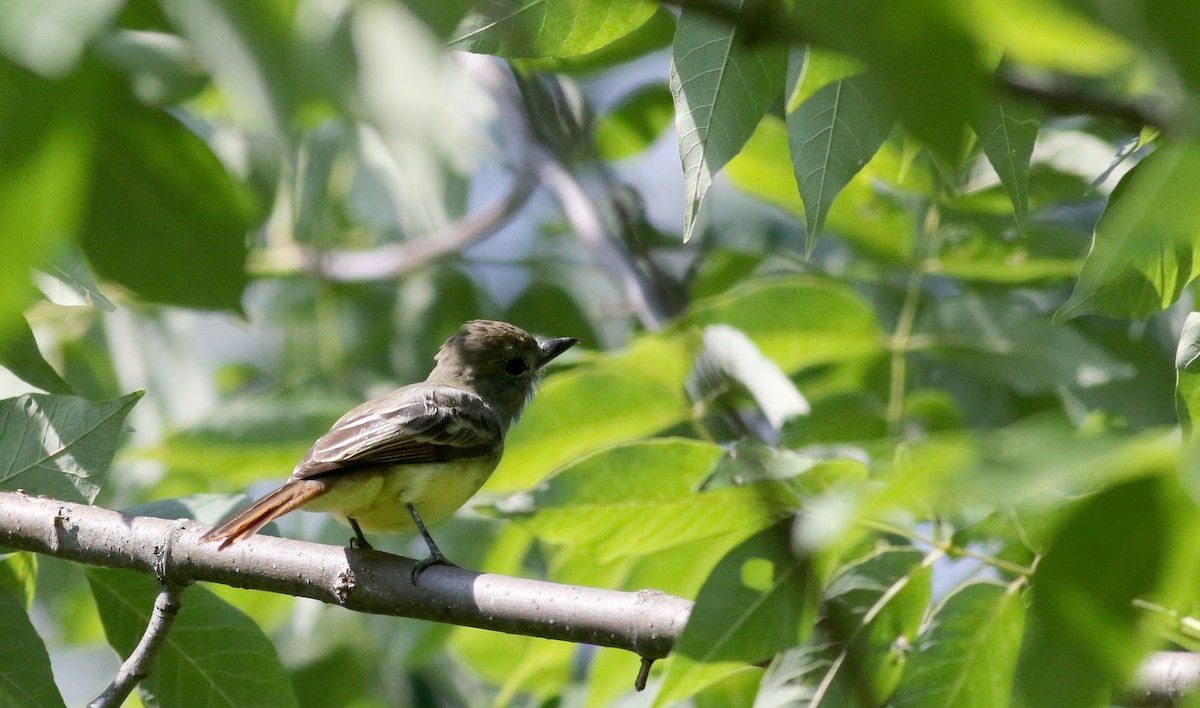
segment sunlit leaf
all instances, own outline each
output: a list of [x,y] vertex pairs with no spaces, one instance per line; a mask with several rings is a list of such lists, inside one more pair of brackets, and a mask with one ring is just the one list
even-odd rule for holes
[[777,652],[801,643],[811,631],[815,591],[808,561],[796,557],[790,548],[786,524],[779,524],[764,530],[732,550],[713,571],[697,597],[690,619],[674,648],[672,658],[655,705],[666,705],[685,698],[748,665],[766,660]]
[[0,490],[22,489],[31,494],[51,496],[63,500],[91,504],[104,481],[119,440],[125,418],[143,394],[138,391],[119,399],[103,402],[91,402],[77,397],[31,394],[0,401],[0,456]]
[[6,593],[18,599],[27,609],[32,605],[37,579],[37,572],[38,566],[37,555],[31,552],[16,552],[0,559],[0,593]]
[[638,154],[650,146],[671,123],[674,113],[670,88],[661,84],[650,84],[639,89],[624,98],[611,112],[600,119],[596,127],[596,143],[600,155],[607,160],[618,160]]
[[[146,706],[167,706],[200,704],[214,706],[268,705],[285,707],[298,705],[293,689],[270,641],[250,618],[218,598],[201,585],[191,585],[182,594],[181,606],[152,672],[137,687]],[[149,576],[126,570],[90,568],[86,572],[109,643],[122,658],[128,656],[145,632],[158,590],[155,580]]]
[[1185,288],[1200,272],[1200,259],[1195,257],[1200,250],[1200,201],[1196,200],[1191,186],[1200,183],[1200,142],[1185,142],[1164,145],[1128,172],[1113,192],[1104,213],[1096,227],[1091,248],[1071,297],[1055,314],[1055,321],[1063,321],[1083,314],[1100,314],[1114,317],[1141,318],[1165,308],[1177,300]]
[[592,52],[632,32],[645,23],[655,13],[656,5],[646,0],[485,0],[476,4],[471,13],[463,19],[450,42],[452,48],[509,57],[572,57]]
[[[786,72],[786,52],[780,45],[745,43],[735,27],[708,14],[685,6],[680,18],[673,49],[670,84],[675,104],[676,126],[684,175],[684,241],[691,239],[699,210],[714,176],[749,140],[764,113],[782,91]],[[729,6],[734,10],[740,8],[744,0],[737,0]]]
[[682,439],[654,439],[612,447],[584,457],[567,466],[529,494],[518,494],[497,506],[541,540],[585,548],[602,561],[654,552],[690,541],[733,533],[749,534],[773,522],[793,505],[793,500],[780,486],[769,482],[697,492],[696,488],[724,453],[717,445]]
[[1019,585],[1006,586],[990,583],[970,583],[956,589],[941,602],[910,654],[907,667],[896,692],[888,702],[892,706],[951,707],[964,705],[1001,708],[1009,705],[1014,673],[1024,625],[1024,606]]

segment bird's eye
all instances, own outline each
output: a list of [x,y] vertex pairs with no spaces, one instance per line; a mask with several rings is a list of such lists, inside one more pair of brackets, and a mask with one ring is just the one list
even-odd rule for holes
[[505,370],[507,374],[514,376],[518,376],[526,372],[527,368],[527,362],[521,357],[512,357],[505,363]]

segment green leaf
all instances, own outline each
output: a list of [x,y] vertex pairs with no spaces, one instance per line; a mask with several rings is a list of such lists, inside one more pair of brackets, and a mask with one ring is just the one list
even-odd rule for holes
[[49,706],[65,706],[64,702],[54,682],[49,656],[44,644],[32,624],[21,599],[6,592],[0,592],[0,655],[5,659],[0,664],[0,705],[16,708],[43,708]]
[[673,40],[676,27],[675,14],[660,6],[646,22],[635,30],[594,51],[574,57],[531,59],[531,66],[541,71],[570,74],[590,74],[624,64],[670,46]]
[[32,604],[37,581],[37,572],[38,566],[37,555],[31,552],[15,552],[0,560],[0,594],[6,593],[18,599],[27,610]]
[[734,549],[717,565],[700,591],[688,623],[676,644],[655,705],[660,706],[684,699],[751,664],[760,663],[778,652],[801,643],[809,633],[813,617],[814,585],[809,562],[794,555],[788,542],[788,521],[763,530]]
[[814,641],[829,642],[821,653],[829,663],[814,687],[813,704],[820,703],[826,695],[856,697],[867,704],[880,704],[889,696],[900,679],[907,659],[907,650],[915,640],[931,596],[932,560],[939,556],[928,556],[917,549],[902,547],[886,547],[846,567],[828,584]]
[[73,393],[72,388],[43,357],[28,322],[22,317],[18,317],[6,327],[0,328],[0,365],[8,369],[14,374],[28,383],[50,393],[68,395]]
[[1069,299],[1054,315],[1056,323],[1087,313],[1126,318],[1142,318],[1165,308],[1177,300],[1185,288],[1200,272],[1200,259],[1194,257],[1200,249],[1200,201],[1195,199],[1194,185],[1200,184],[1200,141],[1164,145],[1128,172],[1114,190],[1095,230],[1092,245],[1075,288]]
[[997,99],[972,122],[972,126],[990,163],[997,173],[1013,205],[1013,210],[1018,229],[1023,233],[1027,231],[1030,161],[1038,130],[1038,124],[1034,112],[1020,102],[1007,99]]
[[0,401],[0,456],[0,490],[24,489],[28,494],[49,496],[62,500],[91,504],[105,479],[119,440],[125,417],[143,394],[136,392],[118,399],[104,402],[92,402],[77,397],[30,394]]
[[939,301],[919,318],[916,331],[929,339],[920,350],[938,359],[961,366],[1025,394],[1035,394],[1055,390],[1064,385],[1081,388],[1092,387],[1132,376],[1134,372],[1130,365],[1113,357],[1100,346],[1071,326],[1050,324],[1040,313],[1032,311],[1009,299],[967,295]]
[[120,283],[148,301],[187,307],[241,312],[240,298],[247,281],[245,266],[248,233],[252,225],[254,210],[242,188],[230,176],[206,144],[175,118],[161,110],[140,106],[128,98],[116,97],[106,116],[98,143],[88,207],[80,237],[81,246],[99,276]]
[[882,94],[872,79],[865,74],[837,81],[818,90],[787,117],[789,143],[795,174],[806,215],[806,250],[811,253],[831,205],[838,194],[871,159],[892,130],[896,120],[887,109]]
[[1010,705],[1010,693],[1024,626],[1025,611],[1018,583],[1006,587],[998,584],[978,582],[967,584],[956,589],[942,601],[915,646],[902,679],[888,705],[898,706],[943,707],[970,706],[1003,708]]
[[789,76],[794,76],[793,88],[786,105],[786,113],[791,114],[818,90],[828,85],[864,72],[866,68],[862,62],[853,56],[812,46],[806,46],[793,50],[789,57]]
[[[685,199],[684,214],[684,241],[691,239],[701,204],[715,174],[743,148],[767,110],[783,89],[786,71],[786,49],[780,45],[747,43],[735,27],[706,13],[685,6],[680,18],[673,48],[670,85],[674,100],[680,153],[684,174]],[[745,0],[731,0],[730,10],[739,10]]]
[[656,4],[645,0],[483,0],[463,19],[449,44],[450,48],[509,57],[573,57],[595,51],[635,31],[655,14]]
[[1175,395],[1177,415],[1185,437],[1190,436],[1195,427],[1196,421],[1200,419],[1200,312],[1191,312],[1187,317],[1180,336],[1175,361],[1177,379]]
[[25,307],[30,267],[51,252],[55,243],[75,230],[81,212],[93,141],[90,118],[95,89],[88,77],[79,75],[52,83],[0,58],[0,143],[0,323],[12,323]]
[[[669,377],[638,369],[629,356],[608,362],[605,366],[568,372],[549,377],[507,438],[504,458],[484,489],[494,492],[507,492],[530,487],[558,467],[585,452],[607,445],[639,438],[664,429],[684,419],[688,412],[681,388],[682,372],[674,383]],[[654,357],[649,357],[648,364],[655,364]]]
[[[192,584],[182,594],[181,607],[149,676],[138,685],[139,693],[146,706],[245,706],[249,705],[298,706],[291,683],[278,658],[273,645],[254,621],[202,586]],[[144,634],[158,591],[157,583],[149,576],[127,570],[88,568],[86,574],[109,643],[122,659],[128,656]]]
[[1133,601],[1151,594],[1166,570],[1168,547],[1164,539],[1173,538],[1165,477],[1146,477],[1110,488],[1087,500],[1054,537],[1034,576],[1028,628],[1018,664],[1018,689],[1027,706],[1093,706],[1109,700],[1109,691],[1122,685],[1149,648],[1151,638]]
[[[254,132],[272,132],[285,136],[293,125],[303,92],[322,80],[330,80],[330,70],[349,68],[335,61],[341,56],[329,49],[341,46],[337,41],[310,44],[301,49],[295,36],[298,10],[296,0],[276,0],[247,3],[236,0],[162,0],[159,4],[173,26],[184,36],[220,89],[239,123]],[[299,67],[297,57],[307,55],[308,62]]]
[[712,324],[728,324],[745,332],[764,354],[786,372],[790,373],[809,366],[860,361],[881,354],[883,350],[883,334],[870,306],[853,290],[839,283],[804,277],[781,277],[748,282],[744,286],[695,304],[683,320],[685,326],[702,327]]
[[643,86],[625,97],[606,115],[597,122],[595,139],[598,151],[602,158],[613,161],[637,155],[650,146],[672,122],[674,111],[671,92],[668,86],[656,83]]
[[632,555],[640,555],[696,540],[731,533],[751,533],[769,524],[795,504],[779,485],[767,482],[700,492],[694,491],[724,453],[720,447],[710,443],[670,438],[647,440],[616,446],[583,457],[567,466],[529,494],[519,494],[499,504],[499,508],[543,541],[586,548],[602,562]]

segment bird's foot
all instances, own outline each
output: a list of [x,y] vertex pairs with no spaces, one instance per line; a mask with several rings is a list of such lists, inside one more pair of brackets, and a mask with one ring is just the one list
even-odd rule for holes
[[435,565],[442,565],[456,568],[460,566],[450,561],[439,551],[434,551],[429,557],[415,562],[411,572],[411,579],[413,584],[416,585],[419,577],[422,572],[428,568]]

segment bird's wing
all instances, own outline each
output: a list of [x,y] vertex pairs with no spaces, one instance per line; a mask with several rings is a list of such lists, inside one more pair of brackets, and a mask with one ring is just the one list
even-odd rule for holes
[[386,465],[437,462],[499,454],[503,439],[502,428],[498,417],[489,405],[473,393],[449,387],[417,384],[364,404],[348,412],[326,434],[316,441],[291,476],[296,479],[308,479],[335,471]]

